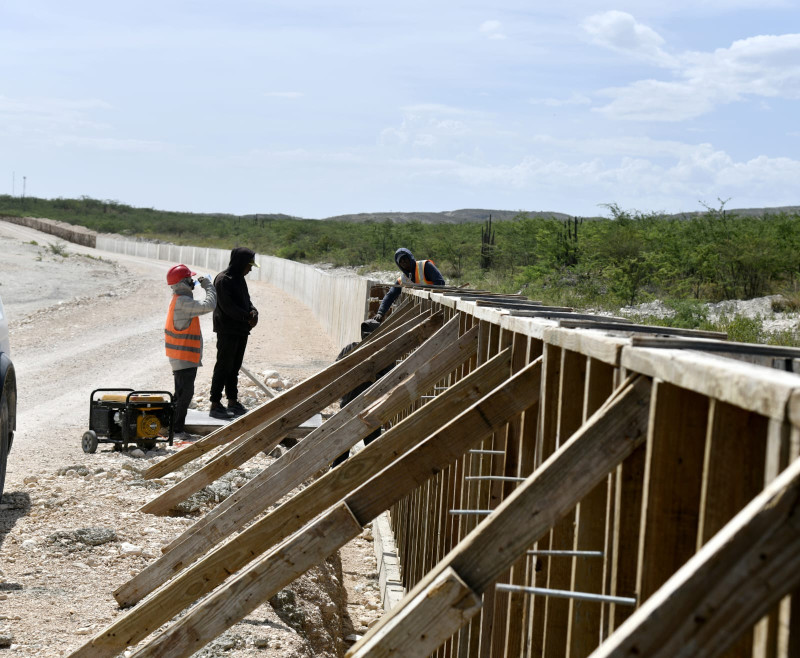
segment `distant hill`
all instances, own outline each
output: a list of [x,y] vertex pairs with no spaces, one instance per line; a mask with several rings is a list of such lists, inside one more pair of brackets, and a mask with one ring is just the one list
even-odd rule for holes
[[324,219],[334,221],[345,221],[362,223],[367,221],[382,222],[389,220],[395,223],[407,223],[415,221],[427,224],[459,223],[470,223],[485,222],[491,216],[493,221],[510,221],[522,213],[530,217],[539,217],[561,219],[566,219],[571,216],[564,213],[540,211],[517,211],[482,209],[461,209],[452,211],[436,212],[385,212],[350,214],[329,217]]
[[[451,211],[435,212],[384,212],[349,214],[327,217],[322,221],[338,221],[362,223],[370,221],[375,222],[383,222],[389,220],[395,223],[419,222],[426,224],[456,224],[485,222],[491,216],[493,221],[510,221],[521,215],[531,217],[548,218],[564,220],[574,216],[565,213],[552,211],[515,211],[491,209],[460,209]],[[781,207],[734,209],[727,209],[726,212],[742,217],[784,213],[791,214],[800,212],[800,206],[783,206]],[[675,213],[664,217],[687,219],[705,214],[705,211]],[[602,219],[598,215],[582,219]]]

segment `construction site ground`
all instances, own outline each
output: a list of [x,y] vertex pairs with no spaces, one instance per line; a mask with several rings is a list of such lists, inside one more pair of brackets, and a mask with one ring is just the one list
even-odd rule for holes
[[[173,390],[172,372],[163,351],[163,324],[170,293],[164,280],[169,263],[103,252],[55,240],[52,236],[0,221],[0,292],[9,321],[13,361],[17,371],[19,399],[17,435],[9,459],[5,490],[0,506],[0,650],[23,656],[67,656],[123,613],[111,593],[161,553],[160,548],[277,457],[261,454],[206,490],[181,515],[160,517],[138,513],[139,507],[196,467],[191,465],[163,480],[145,481],[140,474],[180,446],[141,453],[114,451],[111,444],[101,443],[95,455],[82,452],[81,436],[88,427],[89,399],[93,389],[108,387]],[[337,656],[380,615],[380,601],[370,529],[335,556],[308,573],[195,655],[207,656]],[[251,282],[250,291],[261,317],[248,342],[244,365],[259,377],[271,370],[276,392],[295,384],[331,363],[341,347],[332,342],[306,307],[267,283]],[[210,316],[202,316],[205,355],[197,377],[195,405],[202,412],[208,408],[208,394],[215,353]],[[240,376],[240,400],[251,407],[266,400],[264,392]]]

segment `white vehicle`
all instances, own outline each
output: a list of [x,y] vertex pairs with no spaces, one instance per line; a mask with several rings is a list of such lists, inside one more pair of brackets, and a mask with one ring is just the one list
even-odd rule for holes
[[0,495],[2,495],[5,479],[8,454],[11,447],[16,426],[16,406],[17,396],[15,372],[10,355],[10,345],[7,321],[1,299],[0,301]]

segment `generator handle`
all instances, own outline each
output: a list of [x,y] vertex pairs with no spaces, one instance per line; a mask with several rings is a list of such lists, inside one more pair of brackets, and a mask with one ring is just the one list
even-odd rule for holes
[[96,393],[101,392],[117,392],[128,391],[132,391],[135,389],[127,388],[100,388],[93,390],[90,396],[90,403],[94,401],[94,397]]
[[172,403],[173,399],[173,395],[170,391],[148,390],[119,389],[117,390],[127,390],[131,391],[126,398],[126,405],[130,402],[131,397],[135,395],[151,394],[165,395],[169,396],[169,403]]

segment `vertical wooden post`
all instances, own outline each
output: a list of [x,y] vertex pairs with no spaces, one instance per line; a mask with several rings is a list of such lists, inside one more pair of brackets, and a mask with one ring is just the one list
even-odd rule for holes
[[[574,550],[604,550],[608,485],[608,479],[600,484],[578,505]],[[600,632],[601,603],[570,601],[568,637],[568,658],[582,658],[589,655],[599,644]],[[614,368],[610,365],[591,358],[587,360],[583,416],[584,421],[601,406],[613,391]],[[571,583],[571,589],[575,591],[599,593],[603,591],[603,564],[605,559],[579,558],[574,560]]]
[[[568,350],[561,350],[561,359],[558,383],[558,395],[556,441],[556,447],[566,442],[569,438],[581,425],[584,405],[584,397],[586,366],[586,357],[576,352]],[[545,633],[544,656],[548,658],[561,658],[567,654],[567,640],[570,610],[570,601],[566,599],[547,597],[545,605]],[[570,589],[573,558],[561,557],[549,558],[547,587],[551,589],[564,590]],[[557,523],[551,533],[550,550],[570,550],[574,544],[576,518],[574,510]]]
[[696,547],[709,401],[705,396],[662,382],[656,382],[648,435],[644,493],[638,565],[637,590],[640,604],[650,596],[694,554]]

